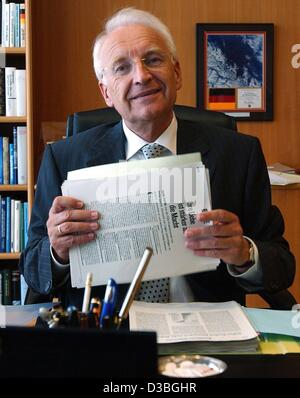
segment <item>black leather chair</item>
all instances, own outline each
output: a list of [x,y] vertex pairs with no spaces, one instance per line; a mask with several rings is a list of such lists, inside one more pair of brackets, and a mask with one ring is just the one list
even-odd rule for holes
[[[69,137],[78,133],[86,130],[100,124],[106,124],[115,123],[122,119],[117,111],[113,108],[101,108],[92,110],[77,112],[69,116],[67,122],[66,136]],[[201,111],[199,109],[183,105],[174,105],[174,111],[176,116],[184,120],[197,121],[215,125],[237,131],[237,127],[235,119],[220,112],[210,111],[205,110]]]

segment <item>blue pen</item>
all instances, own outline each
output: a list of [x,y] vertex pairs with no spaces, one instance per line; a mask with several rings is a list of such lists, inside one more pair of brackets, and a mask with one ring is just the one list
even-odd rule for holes
[[100,327],[103,327],[103,321],[104,317],[109,317],[107,318],[112,319],[114,313],[117,297],[118,289],[117,284],[114,279],[110,278],[108,281],[102,306],[102,309],[100,317]]

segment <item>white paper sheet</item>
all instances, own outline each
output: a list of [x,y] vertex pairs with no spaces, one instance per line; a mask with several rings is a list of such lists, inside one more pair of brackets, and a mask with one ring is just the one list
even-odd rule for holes
[[[160,158],[158,163],[151,160],[135,162],[135,172],[129,161],[130,171],[127,175],[122,164],[112,166],[112,172],[107,165],[93,168],[92,175],[98,179],[81,179],[87,176],[88,169],[72,173],[71,179],[64,182],[62,189],[64,195],[71,196],[83,201],[87,209],[98,210],[101,215],[100,223],[101,227],[97,234],[97,239],[87,244],[75,247],[70,250],[71,279],[73,287],[84,287],[87,272],[93,272],[93,285],[105,285],[109,278],[114,278],[117,283],[129,283],[132,279],[146,246],[152,247],[154,253],[144,277],[145,280],[176,276],[215,269],[220,260],[210,258],[194,256],[191,250],[185,248],[183,233],[186,228],[201,224],[195,220],[195,213],[211,209],[210,192],[206,170],[201,162],[190,164],[183,163],[192,159],[190,154],[181,156]],[[183,190],[184,182],[178,187],[175,182],[171,194],[165,189],[164,184],[155,190],[144,183],[157,175],[164,177],[174,166],[185,178],[189,178],[184,173],[188,168],[192,169],[197,182],[196,192]],[[178,202],[174,201],[174,196],[184,191],[184,201]],[[127,185],[126,190],[122,189],[121,193],[127,191],[127,197],[120,195],[120,191],[116,192],[116,187]],[[137,177],[144,182],[136,189],[136,183],[133,177]],[[155,170],[157,163],[164,168],[163,172]],[[140,167],[140,162],[146,165],[144,169]],[[168,168],[161,159],[167,160]],[[120,177],[116,174],[119,167]],[[149,168],[149,161],[153,167]],[[171,201],[166,198],[171,196]]]

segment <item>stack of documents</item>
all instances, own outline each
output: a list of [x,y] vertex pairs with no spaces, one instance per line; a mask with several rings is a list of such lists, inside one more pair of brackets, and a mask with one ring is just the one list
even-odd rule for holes
[[201,154],[192,154],[118,163],[87,168],[70,172],[62,187],[63,195],[71,196],[83,201],[86,209],[99,211],[101,228],[97,232],[97,239],[89,243],[72,248],[70,252],[71,279],[73,287],[84,287],[87,273],[93,273],[93,285],[105,285],[109,278],[114,278],[117,283],[130,283],[146,247],[151,247],[154,254],[144,276],[144,280],[175,276],[215,269],[219,261],[212,258],[194,256],[192,251],[185,248],[183,235],[186,228],[203,225],[195,219],[197,213],[211,209],[211,202],[208,172],[201,161]]
[[275,163],[272,165],[268,166],[268,171],[271,185],[287,185],[291,184],[300,183],[300,175],[296,174],[296,169],[290,167],[282,164],[280,163]]
[[160,304],[140,302],[134,301],[130,310],[130,330],[153,330],[157,332],[160,355],[183,354],[209,354],[213,353],[254,352],[258,349],[258,334],[250,322],[243,309],[238,303],[233,301],[220,303],[204,303],[206,302]]

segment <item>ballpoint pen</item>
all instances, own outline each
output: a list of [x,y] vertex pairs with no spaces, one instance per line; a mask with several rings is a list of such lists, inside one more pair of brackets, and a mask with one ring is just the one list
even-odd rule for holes
[[82,308],[82,313],[86,313],[87,314],[89,310],[90,299],[92,283],[93,274],[92,273],[88,273],[86,277],[86,281],[84,295],[83,303]]
[[152,248],[147,247],[144,252],[141,260],[132,281],[128,290],[120,311],[118,317],[118,324],[117,328],[119,328],[123,320],[127,318],[131,304],[140,286],[142,279],[150,260],[153,253]]
[[114,312],[116,303],[118,290],[117,285],[117,284],[114,279],[110,278],[108,281],[102,306],[102,309],[100,317],[100,327],[103,327],[104,321],[103,323],[104,318],[108,318],[112,320],[112,319]]

